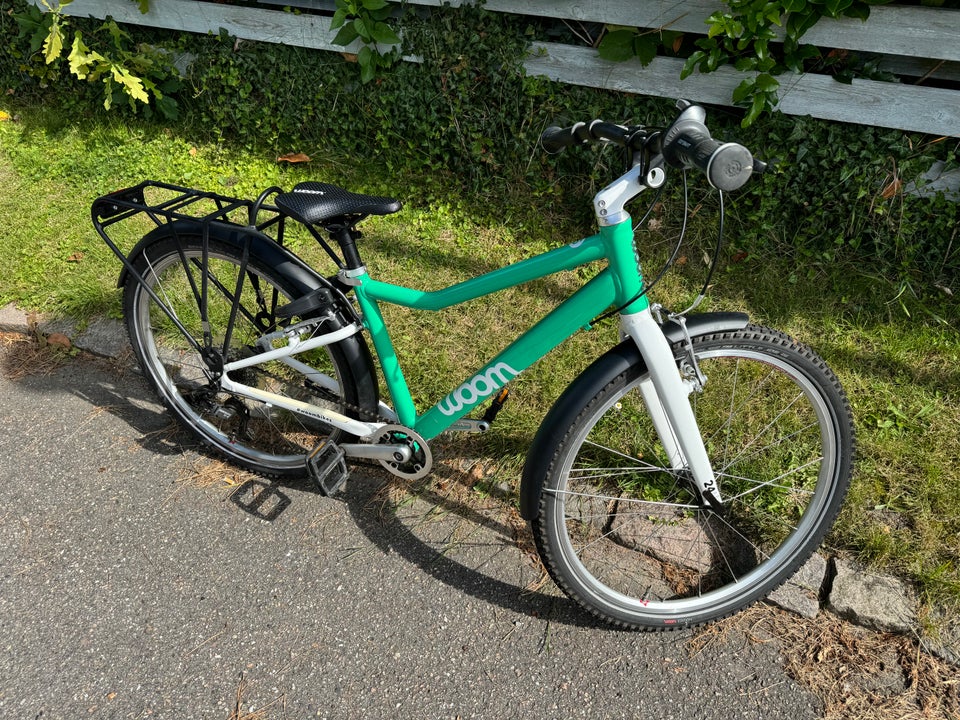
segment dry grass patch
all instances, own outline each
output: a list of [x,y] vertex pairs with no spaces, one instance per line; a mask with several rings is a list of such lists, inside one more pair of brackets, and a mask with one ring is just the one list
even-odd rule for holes
[[829,613],[821,613],[816,619],[808,620],[769,605],[759,604],[731,617],[706,627],[691,640],[690,651],[694,654],[715,643],[724,643],[731,632],[744,635],[753,642],[776,642],[789,675],[824,702],[824,720],[837,720],[841,718],[917,720],[955,720],[960,718],[960,674],[956,667],[922,651],[912,638],[894,634],[876,632],[848,623]]
[[5,378],[18,381],[24,377],[51,374],[73,357],[68,339],[65,345],[60,337],[47,337],[35,331],[29,335],[16,332],[0,332],[0,370]]
[[202,489],[213,488],[229,488],[234,489],[253,481],[259,480],[259,476],[224,461],[207,457],[198,457],[190,462],[184,469],[177,481],[181,485]]

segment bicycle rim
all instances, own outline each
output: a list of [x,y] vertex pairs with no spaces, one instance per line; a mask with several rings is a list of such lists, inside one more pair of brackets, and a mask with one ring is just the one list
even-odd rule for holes
[[771,591],[790,576],[815,549],[835,518],[849,480],[854,445],[848,407],[835,377],[811,351],[794,346],[785,336],[771,332],[760,337],[753,332],[695,340],[696,355],[708,380],[703,391],[690,397],[725,503],[719,512],[699,503],[686,474],[670,468],[637,389],[647,376],[641,367],[620,376],[588,403],[559,449],[541,502],[545,534],[539,541],[555,579],[574,598],[594,612],[620,625],[653,628],[694,625],[728,615]]

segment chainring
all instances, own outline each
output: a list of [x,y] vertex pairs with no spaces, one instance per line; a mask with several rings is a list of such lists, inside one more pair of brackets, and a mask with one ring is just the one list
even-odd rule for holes
[[422,478],[431,472],[433,463],[432,454],[427,443],[418,433],[404,426],[393,424],[387,424],[380,428],[375,442],[381,444],[403,444],[410,448],[412,452],[411,460],[401,463],[383,460],[378,461],[384,468],[394,475],[409,480],[414,480]]

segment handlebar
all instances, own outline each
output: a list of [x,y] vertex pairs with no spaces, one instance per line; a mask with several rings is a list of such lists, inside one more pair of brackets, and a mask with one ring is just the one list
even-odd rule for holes
[[746,183],[753,172],[761,173],[767,165],[755,159],[747,148],[737,143],[724,143],[713,139],[705,123],[706,113],[702,107],[681,100],[677,105],[682,111],[675,121],[662,133],[654,133],[641,126],[628,127],[596,120],[589,123],[580,122],[565,128],[549,127],[542,133],[541,142],[546,151],[556,153],[569,146],[597,141],[610,142],[636,151],[648,148],[659,151],[666,165],[678,168],[691,167],[702,170],[713,187],[726,191],[736,190]]
[[579,122],[571,126],[564,128],[553,126],[546,128],[541,135],[541,142],[545,150],[550,153],[557,153],[567,147],[580,144],[587,144],[593,141],[608,141],[620,145],[627,146],[631,134],[631,128],[598,120],[594,120],[589,123]]

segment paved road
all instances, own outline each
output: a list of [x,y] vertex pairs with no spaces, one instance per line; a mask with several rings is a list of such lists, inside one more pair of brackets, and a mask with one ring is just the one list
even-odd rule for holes
[[273,720],[279,718],[757,718],[817,718],[821,705],[782,673],[775,644],[754,644],[734,636],[692,656],[687,633],[651,635],[617,631],[590,622],[549,586],[531,594],[521,590],[537,576],[498,514],[468,509],[441,495],[424,494],[394,509],[384,498],[384,478],[372,472],[356,473],[341,498],[323,498],[304,485],[276,486],[256,479],[235,492],[221,484],[203,488],[182,480],[194,464],[208,463],[170,423],[136,374],[118,374],[101,362],[77,359],[52,374],[0,381],[0,477],[4,478],[0,518],[0,719],[144,718]]

